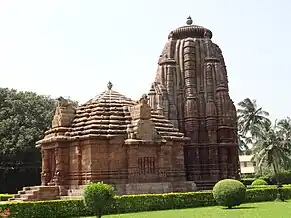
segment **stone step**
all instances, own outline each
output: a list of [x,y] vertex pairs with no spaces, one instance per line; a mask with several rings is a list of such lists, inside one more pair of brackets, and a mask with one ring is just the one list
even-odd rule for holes
[[31,187],[25,187],[24,186],[23,191],[26,191],[31,190]]
[[38,190],[30,190],[26,191],[20,194],[32,194],[33,195],[38,193]]
[[83,194],[83,190],[81,189],[71,189],[69,190],[68,191],[68,196],[82,196]]
[[35,196],[32,194],[21,194],[20,198],[31,199],[33,199]]
[[31,187],[24,187],[23,190],[17,192],[19,193],[15,195],[9,200],[11,201],[30,201],[47,200],[51,200],[60,199],[59,194],[59,187],[55,186],[35,186]]
[[83,199],[83,197],[81,196],[62,196],[59,198],[65,200],[78,199]]
[[9,200],[9,201],[16,202],[29,201],[28,199],[24,198],[12,198],[10,199]]
[[18,198],[22,195],[20,194],[16,194],[15,193],[14,198]]

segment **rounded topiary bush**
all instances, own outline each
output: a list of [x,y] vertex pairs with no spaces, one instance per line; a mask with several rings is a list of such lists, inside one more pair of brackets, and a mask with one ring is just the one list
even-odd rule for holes
[[268,184],[265,180],[261,179],[256,179],[256,180],[252,182],[251,186],[257,186],[268,185]]
[[96,183],[90,183],[85,187],[84,192],[84,201],[85,205],[89,211],[91,211],[96,217],[101,218],[103,214],[104,216],[104,211],[105,207],[109,205],[113,201],[114,193],[113,187],[107,184],[101,183],[103,182],[100,182]]
[[226,206],[229,208],[231,208],[235,206],[239,206],[241,204],[245,201],[246,193],[246,188],[243,183],[237,180],[229,179],[226,179],[222,180],[217,183],[216,184],[213,189],[213,196],[217,203],[222,206]]

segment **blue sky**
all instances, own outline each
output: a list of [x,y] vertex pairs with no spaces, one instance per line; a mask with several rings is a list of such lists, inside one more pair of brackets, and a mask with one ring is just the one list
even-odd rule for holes
[[291,16],[291,2],[286,0],[240,0],[209,0],[205,1],[197,0],[116,0],[112,1],[90,0],[35,1],[27,0],[1,0],[0,5],[0,87],[6,87],[36,92],[54,97],[67,96],[82,103],[104,90],[108,81],[112,81],[115,90],[135,99],[139,98],[143,93],[147,93],[154,78],[157,67],[158,58],[167,40],[167,36],[170,31],[185,24],[186,18],[191,15],[194,23],[210,29],[213,33],[213,41],[221,47],[227,65],[231,97],[236,103],[247,97],[257,100],[259,105],[271,113],[273,119],[291,116],[291,83],[290,79],[291,47],[291,32],[290,28]]

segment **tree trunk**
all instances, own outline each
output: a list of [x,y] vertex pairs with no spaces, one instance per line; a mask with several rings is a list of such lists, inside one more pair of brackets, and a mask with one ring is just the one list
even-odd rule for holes
[[277,186],[277,194],[276,201],[284,201],[283,198],[282,194],[280,188],[281,190],[280,183],[278,173],[276,164],[273,160],[272,164],[276,180]]
[[277,168],[275,163],[273,162],[272,164],[275,176],[276,180],[276,184],[279,185],[279,181]]

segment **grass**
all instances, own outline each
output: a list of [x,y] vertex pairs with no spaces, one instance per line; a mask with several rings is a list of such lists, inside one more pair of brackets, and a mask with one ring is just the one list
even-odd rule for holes
[[274,202],[252,203],[244,204],[239,207],[232,209],[226,209],[217,206],[213,207],[205,207],[189,209],[160,211],[148,212],[136,213],[117,215],[112,215],[104,216],[104,218],[234,218],[232,217],[239,218],[287,218],[291,217],[291,201],[286,202]]

